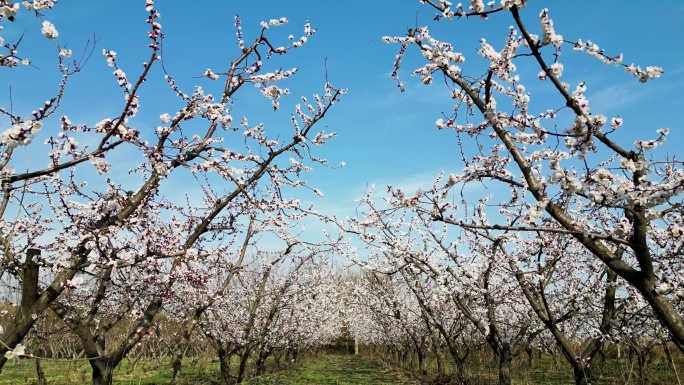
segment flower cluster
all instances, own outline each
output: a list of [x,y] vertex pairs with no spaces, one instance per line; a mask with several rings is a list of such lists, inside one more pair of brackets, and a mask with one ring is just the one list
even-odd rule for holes
[[542,32],[542,36],[541,45],[546,45],[551,44],[557,47],[561,46],[563,42],[563,36],[556,34],[553,26],[553,22],[548,16],[548,9],[544,8],[541,12],[539,16],[541,21]]
[[656,66],[647,66],[645,70],[640,67],[633,64],[627,65],[623,63],[623,55],[609,56],[595,43],[590,40],[583,42],[581,39],[574,43],[573,49],[580,52],[585,51],[588,55],[596,58],[602,61],[606,64],[611,64],[617,66],[623,66],[626,72],[631,74],[635,77],[639,79],[640,82],[644,83],[651,79],[658,78],[663,72],[663,68]]
[[124,89],[129,90],[131,89],[131,85],[128,81],[126,77],[126,75],[121,69],[117,68],[113,73],[116,78],[119,85],[121,87],[126,88]]
[[28,10],[34,10],[38,11],[41,10],[45,10],[53,8],[57,1],[55,0],[38,0],[28,1],[24,0],[22,3],[24,7]]
[[261,93],[266,97],[272,100],[272,104],[275,111],[279,108],[279,104],[277,100],[280,96],[289,94],[291,92],[286,88],[282,89],[272,85],[265,87],[261,88]]
[[471,4],[469,7],[472,11],[478,13],[483,12],[485,8],[484,4],[482,0],[471,0]]
[[31,120],[27,120],[22,122],[14,124],[0,135],[0,142],[10,148],[29,145],[40,130],[43,124],[38,121]]
[[43,21],[41,31],[43,35],[45,35],[48,39],[55,40],[58,36],[58,32],[53,24],[48,21]]
[[95,132],[100,133],[110,133],[115,136],[119,137],[124,140],[134,140],[138,138],[140,134],[138,130],[128,127],[124,124],[126,123],[116,122],[111,119],[107,118],[99,122],[95,126]]
[[625,71],[629,73],[638,78],[640,82],[644,83],[651,79],[658,78],[663,73],[663,69],[661,67],[653,66],[647,66],[645,70],[640,69],[642,67],[631,65],[625,67]]
[[284,71],[281,69],[274,72],[269,72],[261,74],[255,74],[251,76],[249,80],[257,84],[265,85],[269,83],[279,82],[290,77],[294,75],[298,70],[297,68],[292,68],[292,69]]
[[111,169],[111,165],[107,162],[103,156],[90,156],[89,158],[91,163],[96,167],[97,173],[101,175],[104,174],[108,173]]
[[[27,58],[18,58],[18,49],[20,40],[13,44],[7,44],[2,36],[0,36],[0,46],[7,49],[7,53],[0,53],[0,66],[11,68],[15,67],[20,63],[26,65],[30,65],[32,61]],[[0,1],[0,21],[6,19],[10,21],[15,21],[17,14],[20,9],[20,3],[13,3],[10,1]],[[32,1],[23,1],[24,7],[28,10],[46,10],[52,8],[56,1],[48,0],[36,0]],[[36,12],[36,16],[42,20],[42,33],[49,39],[54,40],[58,37],[58,32],[52,23],[43,19],[43,15]],[[0,32],[4,29],[0,26]]]
[[203,74],[203,76],[211,80],[216,80],[219,78],[219,74],[216,73],[211,71],[211,69],[207,69]]
[[8,350],[4,355],[5,358],[11,359],[17,357],[21,357],[26,355],[25,348],[25,346],[21,344],[17,344],[14,349]]
[[115,51],[103,49],[103,51],[102,52],[106,59],[108,66],[113,67],[116,65],[116,53]]
[[284,17],[283,17],[279,19],[272,19],[268,22],[262,21],[260,26],[264,29],[268,29],[270,25],[271,26],[277,27],[288,23],[288,20]]
[[520,9],[524,8],[527,4],[527,0],[501,0],[501,4],[504,9],[509,9],[514,6]]
[[2,5],[0,5],[0,19],[6,18],[7,19],[11,21],[13,21],[14,20],[17,13],[20,8],[20,4],[16,3],[12,4],[7,4],[3,1]]
[[127,103],[127,105],[126,116],[130,117],[134,117],[136,115],[139,108],[139,95],[133,95],[131,98],[131,94],[126,94],[125,93],[124,98]]

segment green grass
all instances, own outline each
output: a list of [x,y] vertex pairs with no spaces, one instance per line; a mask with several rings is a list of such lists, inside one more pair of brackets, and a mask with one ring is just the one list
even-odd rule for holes
[[[532,367],[528,363],[526,357],[520,357],[514,361],[511,369],[512,385],[565,385],[574,383],[571,367],[560,357],[553,357],[545,354],[540,361],[536,356]],[[620,360],[608,359],[604,362],[596,361],[593,369],[594,379],[591,381],[592,385],[642,385],[635,362],[632,366],[625,357]],[[490,356],[472,354],[467,361],[462,374],[470,385],[496,385],[498,381],[498,363]],[[684,382],[682,375],[684,371],[684,366],[679,366],[679,382],[674,370],[663,361],[649,363],[646,375],[648,385],[674,385]],[[436,364],[433,358],[428,358],[425,364],[428,374],[426,378],[436,378],[437,374]],[[445,357],[446,373],[456,373],[456,368],[452,361]],[[381,360],[380,356],[369,354],[372,359]],[[409,370],[416,377],[417,369]],[[392,366],[394,362],[388,362],[387,365]]]
[[383,370],[375,363],[350,354],[326,354],[318,357],[314,360],[306,363],[297,368],[290,369],[280,373],[253,379],[246,384],[251,385],[307,385],[347,385],[370,384],[384,385],[397,384],[414,384],[418,382],[411,382],[401,377],[399,372],[390,372]]
[[[415,373],[387,369],[372,359],[346,354],[319,353],[314,356],[308,356],[299,363],[276,373],[272,373],[249,380],[246,385],[327,385],[385,384],[412,385],[421,383]],[[517,360],[512,369],[513,385],[545,384],[550,385],[565,385],[573,382],[569,367],[561,361],[557,369],[552,357],[544,356],[542,360],[536,360],[532,368]],[[125,360],[114,372],[114,385],[158,385],[170,383],[172,371],[169,361],[157,366],[153,361],[140,361],[134,368]],[[91,369],[86,361],[54,361],[43,359],[41,363],[49,385],[84,385],[90,383]],[[596,370],[597,378],[591,383],[597,385],[640,384],[637,368],[629,365],[628,361],[624,359],[620,361],[612,360],[597,364]],[[219,383],[219,366],[208,357],[202,357],[193,367],[186,359],[177,385],[215,385]],[[28,385],[37,384],[35,361],[30,359],[8,361],[0,375],[0,385]],[[479,361],[474,359],[466,366],[464,375],[472,385],[489,385],[497,383],[497,367],[491,359]],[[678,384],[673,369],[660,361],[649,365],[648,378],[650,385]],[[429,359],[426,363],[430,375],[434,375],[433,363]],[[237,362],[233,362],[230,374],[236,375]],[[253,374],[253,368],[249,368],[248,375]]]
[[[114,385],[156,385],[169,383],[172,377],[172,370],[170,364],[157,365],[149,361],[141,361],[131,368],[128,362],[124,361],[114,371]],[[85,360],[75,361],[54,361],[45,359],[40,362],[49,385],[81,385],[90,384],[91,372],[91,367]],[[37,384],[37,374],[34,360],[26,359],[12,360],[7,363],[0,374],[0,385],[28,385]],[[219,372],[218,364],[205,359],[194,366],[184,365],[178,385],[202,384],[206,385],[215,384],[215,374]]]
[[[400,385],[418,384],[402,377],[401,371],[385,371],[378,365],[372,362],[350,354],[320,354],[294,366],[274,374],[270,374],[252,379],[245,384],[254,385],[300,385],[309,384],[324,385],[328,384],[343,385],[372,384],[383,385],[395,384]],[[139,362],[131,371],[128,363],[124,361],[114,372],[114,385],[150,385],[169,384],[173,371],[167,363],[157,367],[151,362]],[[86,361],[78,361],[74,362],[41,360],[41,366],[50,385],[84,385],[90,383],[91,369]],[[37,384],[35,361],[26,359],[9,361],[0,375],[0,385],[26,385]],[[185,364],[178,385],[218,385],[218,364],[207,359],[203,359],[195,367]],[[234,375],[236,368],[236,364],[232,369]]]

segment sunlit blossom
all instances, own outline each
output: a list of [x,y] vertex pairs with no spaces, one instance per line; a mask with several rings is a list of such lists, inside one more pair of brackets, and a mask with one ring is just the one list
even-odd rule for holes
[[55,40],[58,36],[58,32],[54,25],[48,21],[46,20],[47,21],[43,21],[42,26],[41,33],[47,37],[48,39]]

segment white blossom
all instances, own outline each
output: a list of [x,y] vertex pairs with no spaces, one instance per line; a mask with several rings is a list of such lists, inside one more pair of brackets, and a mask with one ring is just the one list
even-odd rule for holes
[[4,356],[9,359],[11,359],[15,357],[25,356],[25,346],[21,344],[17,344],[14,349],[10,350],[7,351]]
[[53,40],[57,38],[58,36],[58,32],[53,24],[46,20],[42,22],[42,28],[41,30],[42,34],[46,36],[49,39]]

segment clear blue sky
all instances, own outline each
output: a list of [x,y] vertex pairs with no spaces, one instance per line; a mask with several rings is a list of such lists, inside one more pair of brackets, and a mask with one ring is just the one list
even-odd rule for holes
[[[466,57],[466,64],[476,64],[478,41],[482,36],[499,48],[513,19],[507,14],[494,15],[489,21],[474,19],[433,22],[434,10],[414,0],[334,1],[219,1],[183,2],[158,0],[156,5],[162,16],[166,67],[188,92],[194,82],[210,87],[208,80],[196,79],[207,67],[221,73],[237,52],[233,17],[239,13],[247,42],[260,32],[259,22],[286,16],[290,25],[269,30],[269,36],[285,45],[289,34],[300,36],[305,19],[319,29],[306,45],[268,63],[267,69],[298,67],[300,72],[285,84],[293,94],[281,101],[281,111],[273,113],[269,101],[257,94],[237,96],[244,103],[237,115],[247,115],[252,123],[262,120],[271,127],[290,128],[288,116],[300,96],[323,92],[326,57],[330,83],[350,90],[319,126],[336,132],[339,136],[313,154],[327,159],[334,165],[344,161],[347,167],[331,171],[318,166],[308,178],[311,185],[324,191],[324,200],[304,190],[302,200],[313,200],[320,209],[330,214],[350,215],[367,185],[374,184],[382,191],[386,184],[428,188],[438,172],[459,173],[461,169],[454,132],[437,130],[434,121],[453,108],[447,89],[439,82],[426,87],[408,73],[425,62],[412,50],[400,73],[408,91],[401,94],[389,75],[398,46],[380,42],[383,35],[403,35],[409,27],[429,25],[434,37],[452,42]],[[538,12],[548,6],[557,31],[567,39],[591,39],[612,54],[624,53],[624,62],[664,67],[663,77],[643,85],[620,69],[606,66],[595,59],[566,48],[560,60],[565,64],[564,80],[573,85],[586,80],[593,112],[610,116],[620,115],[626,122],[621,134],[628,138],[655,138],[657,128],[668,127],[673,131],[664,149],[681,157],[680,143],[684,143],[680,117],[683,105],[684,63],[681,59],[684,48],[684,4],[676,1],[653,1],[647,8],[640,3],[617,0],[544,2],[531,0],[523,13],[529,28],[539,34]],[[59,2],[53,10],[45,12],[45,18],[56,24],[60,43],[67,43],[77,56],[93,35],[99,40],[96,52],[83,72],[71,80],[63,110],[74,123],[93,124],[117,112],[123,97],[100,51],[104,48],[116,51],[121,68],[132,78],[142,69],[141,63],[148,59],[144,0],[102,1],[72,0]],[[60,78],[55,69],[55,50],[40,33],[39,23],[22,10],[20,22],[27,29],[20,51],[39,68],[3,69],[0,78],[0,105],[7,105],[10,84],[15,109],[35,109],[35,102],[49,98]],[[138,129],[153,129],[163,112],[174,113],[178,105],[162,81],[160,72],[155,72],[142,97],[140,115],[134,120]],[[8,43],[23,30],[7,27],[0,34]],[[538,73],[531,60],[529,66],[519,62],[520,73]],[[474,74],[483,73],[481,66]]]

